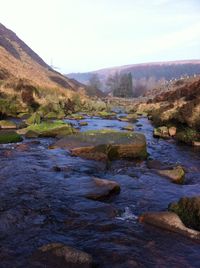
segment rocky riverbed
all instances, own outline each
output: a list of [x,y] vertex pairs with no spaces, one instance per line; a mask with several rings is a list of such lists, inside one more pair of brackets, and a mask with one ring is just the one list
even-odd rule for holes
[[[149,211],[158,212],[167,211],[169,203],[176,202],[183,196],[195,196],[200,195],[200,149],[177,144],[173,138],[166,140],[158,139],[153,137],[153,127],[147,118],[140,117],[138,122],[128,122],[115,119],[103,119],[99,117],[87,117],[80,122],[87,122],[81,126],[79,121],[72,119],[66,121],[73,123],[75,128],[80,127],[80,131],[107,129],[125,131],[127,125],[135,131],[145,135],[147,142],[148,160],[141,159],[115,160],[109,162],[90,160],[71,155],[70,149],[57,147],[53,149],[49,149],[55,142],[55,138],[46,138],[42,137],[26,139],[18,143],[0,145],[0,259],[2,268],[15,267],[90,267],[94,266],[106,268],[119,267],[199,267],[200,260],[199,253],[199,242],[185,236],[180,233],[172,232],[138,220],[141,215]],[[184,171],[184,180],[181,185],[174,183],[159,171],[174,169],[176,167],[182,167]]]

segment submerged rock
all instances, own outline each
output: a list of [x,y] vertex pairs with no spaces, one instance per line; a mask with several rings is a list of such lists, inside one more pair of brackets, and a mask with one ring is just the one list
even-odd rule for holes
[[61,243],[49,243],[39,248],[38,252],[34,254],[34,259],[36,264],[37,263],[43,265],[42,267],[52,267],[52,268],[56,267],[63,268],[61,267],[80,268],[80,267],[87,268],[91,268],[93,264],[93,259],[91,255],[83,251],[79,250],[76,249],[70,246],[65,245]]
[[148,159],[147,162],[147,167],[150,169],[163,170],[170,169],[171,167],[171,165],[160,161],[155,159]]
[[159,170],[157,171],[158,173],[159,174],[166,177],[170,179],[173,183],[182,184],[184,183],[184,177],[185,173],[182,167],[181,166],[177,166],[172,169],[164,170]]
[[67,136],[53,144],[50,148],[63,148],[71,150],[71,154],[75,156],[79,156],[84,158],[96,160],[113,160],[117,159],[126,158],[132,159],[135,158],[142,159],[146,158],[147,154],[146,147],[146,140],[144,135],[139,133],[134,133],[122,132],[111,130],[99,130],[93,131],[82,132]]
[[107,199],[116,194],[119,194],[120,192],[120,185],[116,182],[112,180],[101,179],[93,177],[91,183],[92,190],[84,196],[89,199],[102,201],[103,200]]
[[83,121],[84,122],[80,122],[79,125],[80,126],[87,126],[89,124],[87,122]]
[[0,144],[13,143],[21,142],[23,140],[21,136],[14,131],[4,130],[0,130]]
[[173,212],[177,214],[181,219],[186,226],[190,228],[196,229],[196,230],[200,231],[200,196],[198,196],[194,197],[188,198],[190,197],[184,197],[180,199],[177,203],[175,202],[174,202],[170,204],[168,209]]
[[149,212],[145,213],[139,217],[139,221],[142,223],[147,223],[163,229],[164,229],[178,233],[190,238],[195,239],[200,241],[200,232],[196,231],[186,227],[183,223],[178,215],[172,212]]

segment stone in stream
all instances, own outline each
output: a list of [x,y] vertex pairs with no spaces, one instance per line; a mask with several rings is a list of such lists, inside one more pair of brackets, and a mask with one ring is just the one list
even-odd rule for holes
[[56,137],[58,136],[63,137],[63,136],[75,133],[75,131],[70,124],[65,123],[62,121],[58,120],[56,121],[48,122],[48,121],[37,124],[35,124],[31,125],[24,129],[19,130],[18,133],[23,134],[28,138],[45,137]]
[[79,126],[87,126],[89,124],[85,121],[81,122],[80,121]]
[[73,180],[73,184],[70,180],[66,182],[66,186],[73,196],[78,196],[97,201],[104,201],[120,193],[120,185],[116,181],[89,176],[79,176]]
[[122,126],[122,130],[130,131],[134,131],[134,129],[132,125],[128,125],[123,127]]
[[177,166],[172,169],[163,170],[159,170],[157,171],[159,175],[164,176],[168,178],[174,183],[179,184],[183,184],[184,182],[184,177],[185,173],[182,167],[181,166]]
[[61,243],[51,243],[44,245],[38,249],[38,251],[34,254],[33,255],[32,260],[33,258],[33,263],[36,267],[57,268],[67,267],[72,268],[89,268],[93,267],[93,259],[91,255],[85,252],[72,247]]
[[169,136],[168,128],[165,126],[160,126],[162,127],[155,128],[153,134],[154,137],[157,138],[162,138],[167,139],[171,136]]
[[91,182],[91,190],[90,189],[88,193],[86,193],[85,197],[89,199],[101,201],[107,199],[108,199],[112,196],[120,193],[120,186],[117,182],[110,180],[96,178],[94,177]]
[[200,232],[189,228],[184,225],[180,218],[176,213],[172,212],[149,212],[145,213],[139,217],[139,222],[144,223],[142,222],[147,223],[153,225],[160,228],[175,232],[190,238],[200,241]]
[[119,116],[118,119],[119,121],[126,122],[132,122],[133,123],[137,121],[138,116],[135,114],[129,114],[126,116]]
[[5,120],[0,120],[0,129],[16,129],[17,127],[17,126],[14,122]]
[[181,219],[186,226],[190,228],[196,229],[196,230],[200,231],[200,196],[197,196],[193,197],[185,197],[181,198],[178,202],[174,202],[169,205],[168,210],[173,212],[177,214]]
[[146,146],[146,140],[144,135],[139,133],[132,133],[101,129],[96,131],[79,132],[74,135],[70,135],[63,138],[56,142],[50,146],[51,149],[56,148],[64,148],[70,150],[73,156],[79,156],[88,159],[97,160],[101,160],[105,161],[125,158],[134,159],[145,159],[147,155]]

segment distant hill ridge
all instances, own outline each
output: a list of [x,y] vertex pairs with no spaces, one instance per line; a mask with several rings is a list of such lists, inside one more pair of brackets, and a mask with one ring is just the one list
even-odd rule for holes
[[68,74],[68,77],[73,78],[83,83],[87,83],[94,73],[98,75],[102,83],[106,84],[105,83],[108,76],[112,75],[116,72],[126,73],[131,72],[133,79],[139,80],[140,79],[148,79],[152,77],[156,80],[162,79],[169,80],[179,78],[184,75],[189,76],[196,74],[200,74],[200,60],[180,60],[178,61],[156,62],[154,62],[137,64],[133,64],[121,66],[107,68],[93,71],[94,72],[80,73],[72,73]]

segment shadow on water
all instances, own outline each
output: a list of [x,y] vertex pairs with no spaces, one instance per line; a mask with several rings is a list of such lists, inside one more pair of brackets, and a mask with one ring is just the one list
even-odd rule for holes
[[[92,254],[100,267],[200,267],[199,244],[177,234],[168,232],[154,227],[140,224],[136,218],[143,212],[165,210],[169,203],[185,195],[191,196],[199,194],[200,182],[200,153],[187,146],[179,146],[172,140],[157,140],[152,137],[153,128],[146,118],[142,118],[138,121],[141,125],[134,125],[135,130],[144,133],[147,139],[149,153],[152,158],[168,163],[181,163],[187,171],[186,185],[176,185],[161,177],[153,170],[147,168],[146,162],[124,161],[114,161],[108,171],[103,163],[86,160],[70,156],[68,152],[60,149],[48,150],[48,145],[52,143],[52,139],[41,139],[36,142],[32,140],[25,140],[21,145],[1,145],[0,150],[0,253],[1,267],[34,267],[30,260],[32,253],[41,245],[51,242],[61,242],[78,248]],[[93,201],[83,197],[81,179],[90,176],[112,179],[120,183],[121,187],[121,193],[106,202]],[[89,123],[82,130],[106,128],[120,129],[129,123],[121,122],[114,120],[104,120],[97,118],[90,118],[85,120]]]

